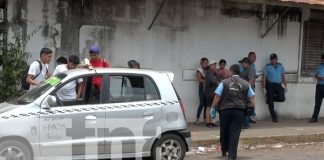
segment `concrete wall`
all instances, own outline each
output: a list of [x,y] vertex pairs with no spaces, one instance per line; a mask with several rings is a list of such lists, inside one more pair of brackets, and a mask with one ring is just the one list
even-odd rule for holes
[[[284,64],[290,80],[286,103],[276,104],[278,112],[282,117],[293,118],[305,118],[310,116],[313,109],[315,85],[313,80],[305,82],[294,83],[301,79],[297,76],[299,63],[301,22],[302,13],[298,14],[299,9],[292,9],[263,39],[261,36],[285,9],[280,8],[274,11],[262,12],[265,7],[261,4],[250,4],[233,2],[226,2],[218,0],[179,0],[167,1],[151,30],[147,29],[153,18],[161,1],[155,0],[82,0],[30,0],[24,1],[14,0],[9,2],[8,19],[12,22],[21,15],[24,23],[16,28],[13,22],[10,29],[11,36],[19,30],[26,36],[37,30],[30,39],[26,49],[33,54],[29,62],[38,57],[40,48],[46,46],[55,50],[55,59],[60,55],[78,54],[83,58],[87,56],[87,48],[94,43],[102,48],[102,56],[108,59],[113,67],[125,67],[128,60],[135,59],[140,62],[142,68],[157,70],[167,70],[175,73],[174,83],[187,108],[187,117],[189,121],[194,121],[198,103],[197,84],[194,80],[194,71],[198,66],[201,57],[206,57],[217,61],[222,58],[226,59],[229,65],[235,63],[249,52],[254,50],[257,54],[257,71],[262,71],[263,66],[268,62],[269,53],[277,52],[280,62]],[[265,103],[259,82],[257,82],[257,115],[260,120],[270,117]],[[50,67],[54,69],[54,59]]]

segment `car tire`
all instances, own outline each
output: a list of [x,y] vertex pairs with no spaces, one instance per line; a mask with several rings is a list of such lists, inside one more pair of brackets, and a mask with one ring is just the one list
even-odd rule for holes
[[28,147],[28,146],[21,142],[16,140],[7,140],[0,143],[0,157],[6,159],[16,159],[21,160],[19,159],[26,160],[32,160],[32,155],[30,150]]
[[168,160],[170,157],[171,159],[172,160],[183,160],[186,152],[186,147],[185,143],[183,139],[177,135],[173,134],[169,134],[165,135],[162,135],[162,137],[156,141],[152,148],[151,157],[152,160]]

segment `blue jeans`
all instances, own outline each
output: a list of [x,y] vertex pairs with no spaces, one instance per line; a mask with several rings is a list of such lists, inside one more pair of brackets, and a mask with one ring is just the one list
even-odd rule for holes
[[203,108],[204,110],[204,120],[206,117],[206,113],[207,101],[206,96],[203,89],[203,85],[200,84],[199,87],[199,98],[200,102],[198,107],[197,114],[196,118],[199,119],[202,111]]
[[245,117],[245,111],[242,109],[227,109],[219,112],[220,124],[220,138],[222,153],[224,153],[228,152],[228,157],[231,158],[236,159],[237,155],[237,149],[240,135],[242,127],[244,122]]

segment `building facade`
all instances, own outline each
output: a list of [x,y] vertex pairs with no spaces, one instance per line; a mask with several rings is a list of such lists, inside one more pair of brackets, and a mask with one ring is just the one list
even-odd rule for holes
[[[108,59],[113,67],[127,67],[127,61],[134,58],[141,63],[141,68],[171,71],[175,73],[174,83],[187,108],[187,117],[188,121],[194,121],[198,103],[198,85],[194,78],[195,70],[199,65],[200,57],[206,57],[211,60],[227,59],[228,67],[247,55],[251,50],[257,53],[256,70],[261,73],[263,68],[269,61],[269,55],[276,52],[280,62],[284,64],[287,74],[289,91],[286,96],[286,102],[275,104],[280,118],[309,118],[313,110],[315,95],[315,82],[313,78],[316,66],[320,61],[320,54],[324,53],[324,5],[319,2],[306,0],[302,3],[296,3],[292,1],[266,0],[151,0],[7,0],[3,12],[3,21],[8,27],[3,32],[10,42],[14,36],[22,36],[27,42],[26,51],[32,53],[29,63],[38,58],[40,49],[44,47],[52,48],[55,52],[55,58],[75,54],[83,58],[88,57],[88,49],[90,45],[95,44],[101,47],[102,57]],[[259,77],[256,86],[256,110],[258,119],[266,119],[270,117],[261,86]],[[51,69],[56,65],[53,58]],[[324,117],[324,111],[320,114]]]

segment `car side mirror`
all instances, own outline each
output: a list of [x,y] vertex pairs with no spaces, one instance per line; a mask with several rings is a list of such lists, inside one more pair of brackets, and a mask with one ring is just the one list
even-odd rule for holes
[[47,96],[43,102],[42,107],[44,109],[50,109],[50,108],[55,106],[57,104],[57,100],[55,96],[51,95]]

